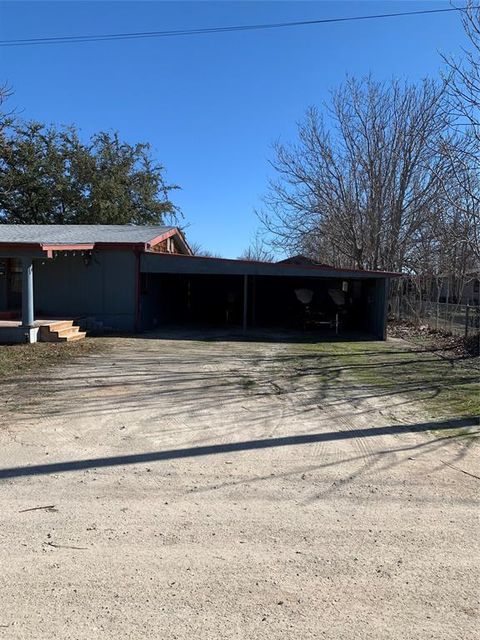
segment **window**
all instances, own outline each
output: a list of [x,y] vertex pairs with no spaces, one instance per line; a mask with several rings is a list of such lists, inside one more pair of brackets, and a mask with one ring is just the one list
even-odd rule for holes
[[20,294],[22,290],[22,265],[20,259],[11,259],[9,267],[9,285],[10,293],[15,294]]

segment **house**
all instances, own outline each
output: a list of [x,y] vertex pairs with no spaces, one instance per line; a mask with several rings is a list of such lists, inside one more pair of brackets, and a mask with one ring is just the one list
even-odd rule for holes
[[[398,274],[382,272],[339,269],[325,265],[287,263],[266,263],[193,256],[183,233],[177,227],[120,225],[0,225],[0,325],[0,341],[33,341],[40,339],[68,338],[79,327],[87,330],[131,333],[164,326],[204,326],[279,327],[346,330],[362,332],[378,339],[385,339],[388,280]],[[308,297],[299,295],[298,291],[309,291]]]
[[480,267],[466,272],[462,278],[452,275],[442,275],[438,276],[436,283],[438,290],[438,297],[440,302],[447,302],[457,304],[465,304],[475,306],[480,305]]
[[457,275],[453,273],[408,275],[403,277],[401,291],[403,296],[430,302],[435,303],[445,303],[457,305],[463,305],[478,306],[480,303],[480,268],[467,270],[462,276]]

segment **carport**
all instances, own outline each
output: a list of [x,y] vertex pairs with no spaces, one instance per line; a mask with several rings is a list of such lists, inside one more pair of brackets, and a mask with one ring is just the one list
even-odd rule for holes
[[284,263],[266,263],[191,256],[144,253],[140,261],[139,312],[141,329],[159,328],[163,325],[220,326],[242,327],[245,332],[252,327],[318,331],[324,333],[362,333],[381,340],[386,339],[386,322],[389,279],[399,274],[383,272],[340,269],[322,265],[304,265]]

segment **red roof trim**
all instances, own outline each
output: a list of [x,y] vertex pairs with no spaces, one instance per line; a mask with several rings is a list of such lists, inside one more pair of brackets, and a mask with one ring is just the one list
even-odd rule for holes
[[148,247],[156,245],[165,240],[177,234],[178,230],[174,228],[158,236],[157,236],[152,239],[148,241],[147,246]]
[[130,249],[134,250],[137,249],[146,250],[146,244],[142,242],[136,242],[138,243],[130,242],[116,242],[112,243],[106,242],[96,242],[94,245],[94,249]]
[[147,250],[165,240],[171,237],[176,236],[187,252],[186,256],[187,255],[191,256],[192,252],[181,231],[176,227],[154,238],[148,242],[146,246]]
[[41,250],[42,248],[39,243],[26,243],[6,242],[0,242],[0,247],[8,249],[30,249]]
[[91,250],[94,248],[94,244],[88,244],[84,244],[66,245],[44,244],[40,244],[41,248],[45,251],[50,251],[83,250]]
[[92,250],[107,249],[112,250],[119,249],[117,250],[133,249],[131,250],[139,249],[143,251],[146,250],[146,246],[143,242],[138,243],[130,242],[116,242],[112,243],[106,242],[98,242],[89,244],[85,243],[56,245],[56,244],[41,245],[42,248],[50,252],[55,251],[73,251]]
[[4,242],[0,242],[0,248],[12,250],[17,249],[43,251],[49,256],[54,251],[76,251],[100,249],[119,250],[123,250],[127,249],[136,250],[148,251],[152,242],[156,244],[169,237],[176,236],[184,247],[188,253],[179,255],[184,255],[191,256],[191,249],[178,231],[179,230],[171,230],[148,243],[138,242],[103,242],[89,243],[67,244],[55,244]]

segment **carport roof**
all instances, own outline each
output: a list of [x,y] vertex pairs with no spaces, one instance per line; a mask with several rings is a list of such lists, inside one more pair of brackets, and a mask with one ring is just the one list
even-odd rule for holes
[[398,277],[402,274],[395,272],[377,271],[339,268],[326,265],[307,265],[289,264],[284,262],[272,263],[216,258],[211,258],[200,256],[189,256],[146,252],[141,257],[141,271],[147,273],[176,273],[212,275],[241,275],[319,277],[329,278],[362,279]]

